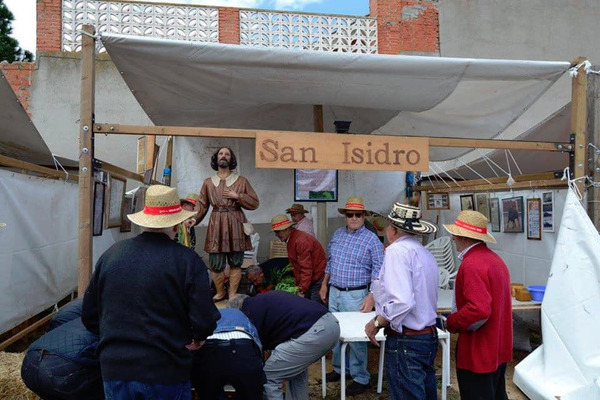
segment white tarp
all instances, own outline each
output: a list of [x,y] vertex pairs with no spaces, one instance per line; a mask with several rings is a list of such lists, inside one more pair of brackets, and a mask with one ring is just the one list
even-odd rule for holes
[[[351,132],[446,137],[494,138],[516,119],[569,68],[570,62],[560,62],[470,59],[388,55],[344,54],[178,41],[106,34],[102,36],[103,44],[129,87],[154,124],[170,126],[195,126],[304,131],[313,131],[312,104],[324,105],[324,130],[333,132],[333,120],[352,120]],[[469,149],[431,148],[431,160],[446,160],[465,153]]]
[[544,399],[578,400],[600,398],[600,347],[598,343],[598,330],[600,326],[600,236],[573,191],[569,190],[566,201],[541,312],[543,344],[515,367],[514,382],[532,400]]

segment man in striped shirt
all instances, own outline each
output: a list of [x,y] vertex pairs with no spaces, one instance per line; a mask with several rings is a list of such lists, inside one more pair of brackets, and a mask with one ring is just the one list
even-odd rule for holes
[[[338,229],[334,234],[328,246],[328,260],[324,278],[320,293],[321,299],[328,304],[330,312],[338,312],[355,311],[368,312],[372,311],[374,304],[373,294],[369,290],[371,281],[377,279],[384,257],[384,248],[378,237],[364,226],[365,216],[370,212],[365,209],[362,197],[349,197],[346,206],[337,210],[345,216],[346,226]],[[368,390],[370,376],[367,370],[367,344],[363,342],[349,343],[349,373],[354,381],[347,389],[347,395],[355,395],[360,394]],[[333,351],[333,363],[334,370],[327,375],[327,381],[336,381],[340,379],[340,346],[339,341]],[[329,288],[329,299],[326,298]]]

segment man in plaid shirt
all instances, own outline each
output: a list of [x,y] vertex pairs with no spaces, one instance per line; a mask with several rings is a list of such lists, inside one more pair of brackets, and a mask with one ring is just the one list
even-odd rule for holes
[[[344,208],[339,208],[338,211],[345,216],[346,227],[338,228],[329,244],[328,249],[329,256],[320,293],[321,300],[329,305],[329,312],[338,312],[355,311],[368,312],[372,311],[374,304],[373,294],[369,290],[371,281],[377,279],[384,257],[384,248],[378,237],[364,226],[365,216],[370,212],[365,209],[362,197],[349,197]],[[346,389],[349,396],[361,394],[369,389],[369,383],[370,375],[367,370],[367,342],[357,342],[348,344],[349,352],[349,373],[353,380],[352,384]],[[326,379],[333,382],[340,379],[340,346],[339,342],[333,350],[333,363],[334,371],[328,373]],[[329,299],[326,298],[329,288]]]

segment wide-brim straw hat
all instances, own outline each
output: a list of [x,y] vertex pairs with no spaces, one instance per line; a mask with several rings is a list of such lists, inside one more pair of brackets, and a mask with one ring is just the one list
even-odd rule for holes
[[465,210],[460,212],[455,221],[454,224],[443,224],[444,228],[452,235],[466,237],[492,243],[496,243],[495,239],[487,230],[488,220],[482,213],[471,210]]
[[298,203],[294,203],[290,208],[286,209],[286,213],[290,214],[297,213],[307,213],[310,211],[305,210],[304,206],[303,205]]
[[346,206],[342,208],[338,208],[338,212],[341,214],[345,214],[347,210],[348,211],[363,211],[366,215],[370,215],[373,213],[365,208],[364,203],[362,197],[349,197],[346,202]]
[[437,226],[431,222],[421,219],[421,212],[419,208],[412,206],[403,204],[396,202],[392,207],[386,218],[395,227],[406,232],[413,234],[427,235],[437,231]]
[[199,200],[199,198],[198,194],[192,193],[193,194],[189,194],[186,198],[182,199],[180,199],[180,203],[182,203],[183,204],[185,202],[190,204],[194,206],[194,207],[198,204]]
[[278,214],[271,219],[272,230],[274,231],[278,231],[283,230],[294,225],[294,221],[293,223],[285,214]]
[[162,185],[153,185],[147,189],[145,197],[145,206],[142,211],[132,214],[126,215],[132,222],[139,226],[149,228],[168,228],[179,224],[187,219],[196,215],[196,212],[183,210],[181,206],[179,197],[175,188]]

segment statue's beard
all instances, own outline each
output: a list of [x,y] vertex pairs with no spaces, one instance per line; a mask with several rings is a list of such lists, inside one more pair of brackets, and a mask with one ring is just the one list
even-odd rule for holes
[[229,168],[229,162],[227,160],[223,159],[222,159],[218,161],[218,166],[222,168]]

